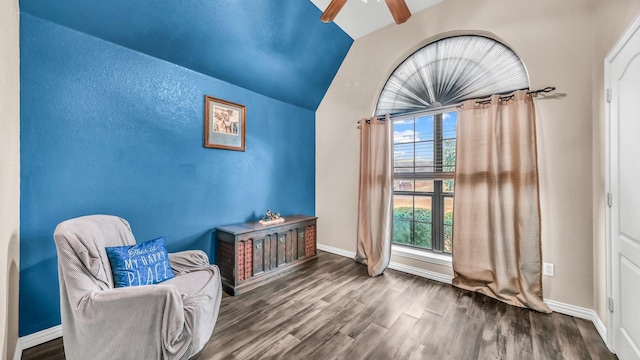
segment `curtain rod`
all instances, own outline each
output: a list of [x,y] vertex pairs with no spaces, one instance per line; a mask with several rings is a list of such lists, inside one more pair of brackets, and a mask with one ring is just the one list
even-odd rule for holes
[[[546,93],[550,92],[555,91],[556,87],[546,87],[541,89],[528,91],[527,90],[527,94],[535,97],[539,95],[538,94],[542,93]],[[507,95],[501,96],[499,97],[499,101],[509,100],[514,98],[515,94],[509,94]],[[474,104],[479,105],[487,104],[491,103],[491,99],[487,99],[483,100],[479,100]],[[462,107],[462,105],[459,106]]]
[[[418,114],[423,114],[431,112],[442,112],[443,110],[455,108],[462,108],[462,103],[456,104],[436,107],[425,110],[422,110],[398,115],[397,117],[413,117]],[[527,91],[527,94],[535,97],[542,93],[548,93],[556,90],[556,87],[551,86],[539,89]],[[499,100],[502,101],[511,99],[515,96],[510,93],[508,94],[500,94]],[[476,102],[476,105],[487,104],[491,102],[491,99],[487,99],[485,100],[480,100]],[[373,118],[380,121],[385,121],[386,115],[380,115],[372,117]],[[365,119],[366,123],[369,124],[371,119]],[[360,120],[356,123],[361,124]]]

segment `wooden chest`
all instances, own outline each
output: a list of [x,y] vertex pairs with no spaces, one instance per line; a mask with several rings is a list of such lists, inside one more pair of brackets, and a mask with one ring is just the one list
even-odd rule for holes
[[317,258],[316,243],[316,217],[298,215],[284,216],[285,221],[276,225],[264,226],[256,222],[252,222],[216,227],[217,251],[217,264],[221,272],[223,288],[230,294],[236,295],[264,284],[275,277],[288,273],[308,264]]

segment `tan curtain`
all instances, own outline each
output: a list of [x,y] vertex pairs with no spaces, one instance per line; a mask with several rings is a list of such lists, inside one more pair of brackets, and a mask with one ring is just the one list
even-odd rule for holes
[[388,114],[384,120],[379,120],[375,118],[361,120],[360,149],[360,165],[359,188],[357,242],[357,252],[355,260],[367,265],[369,276],[376,276],[382,274],[389,264],[391,255],[392,193],[392,125]]
[[501,101],[499,96],[494,95],[489,104],[479,105],[475,99],[463,102],[463,108],[459,111],[455,181],[453,247],[454,286],[482,293],[512,305],[529,308],[546,313],[552,312],[542,298],[540,223],[540,213],[534,106],[531,96],[524,91],[516,91],[511,99]]

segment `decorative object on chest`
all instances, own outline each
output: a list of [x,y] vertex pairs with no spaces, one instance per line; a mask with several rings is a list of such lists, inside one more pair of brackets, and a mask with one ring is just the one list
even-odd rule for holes
[[236,295],[264,284],[275,277],[288,273],[312,263],[317,258],[316,243],[316,217],[299,215],[293,215],[274,225],[266,226],[259,222],[252,222],[216,227],[217,255],[217,264],[221,270],[223,289],[232,295]]
[[284,222],[286,220],[282,217],[281,217],[279,213],[272,213],[270,209],[267,209],[267,210],[264,216],[259,222],[260,224],[264,226],[273,225]]

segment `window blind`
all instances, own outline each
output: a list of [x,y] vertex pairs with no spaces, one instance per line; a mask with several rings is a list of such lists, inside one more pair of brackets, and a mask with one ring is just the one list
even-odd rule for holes
[[526,70],[521,60],[511,49],[497,41],[483,36],[465,35],[445,38],[429,44],[412,54],[395,69],[387,81],[379,97],[376,110],[376,116],[387,114],[395,115],[409,113],[459,103],[468,99],[486,97],[493,94],[507,93],[516,90],[529,88],[529,82]]

